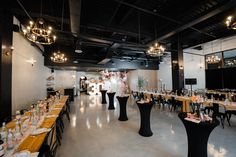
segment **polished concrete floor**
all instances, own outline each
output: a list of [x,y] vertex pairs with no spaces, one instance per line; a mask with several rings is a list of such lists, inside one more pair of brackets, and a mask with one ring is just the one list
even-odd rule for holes
[[[151,114],[151,127],[154,135],[150,137],[143,137],[138,134],[140,123],[140,114],[136,104],[130,98],[128,102],[127,112],[129,120],[124,122],[118,121],[119,111],[119,106],[117,100],[115,100],[116,110],[107,110],[108,104],[101,104],[101,96],[87,96],[83,95],[77,97],[71,105],[71,121],[69,124],[65,118],[66,125],[62,141],[62,145],[58,149],[56,157],[187,157],[187,138],[184,126],[178,117],[176,112],[171,112],[167,110],[158,109],[158,107],[153,107]],[[234,115],[232,119],[232,125],[230,128],[226,122],[225,130],[220,126],[214,129],[210,136],[208,144],[208,157],[236,157],[236,119]]]

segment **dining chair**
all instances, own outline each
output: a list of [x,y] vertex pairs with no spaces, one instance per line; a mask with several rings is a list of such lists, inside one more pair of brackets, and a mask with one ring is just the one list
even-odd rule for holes
[[152,102],[153,102],[155,108],[158,104],[158,100],[156,96],[152,96],[154,95],[152,93],[150,96]]
[[219,99],[220,101],[224,101],[226,99],[226,95],[224,94],[219,94]]
[[58,146],[58,141],[56,137],[56,128],[55,124],[54,124],[51,129],[51,130],[47,135],[46,140],[45,138],[44,142],[39,151],[39,153],[38,157],[55,157],[56,155],[57,150]]
[[219,117],[220,119],[221,124],[224,130],[224,123],[226,116],[226,110],[224,106],[220,105],[217,103],[213,103],[213,111],[212,118],[215,119],[217,118],[215,117]]
[[229,125],[230,127],[231,125],[230,120],[232,115],[236,115],[236,110],[226,110],[226,118]]

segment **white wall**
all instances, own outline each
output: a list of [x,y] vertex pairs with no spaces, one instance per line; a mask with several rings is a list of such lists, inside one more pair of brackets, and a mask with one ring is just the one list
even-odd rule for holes
[[143,87],[146,89],[156,89],[158,84],[157,79],[158,81],[157,76],[157,70],[131,70],[133,71],[129,71],[127,76],[129,89],[132,90],[136,91],[139,90],[138,87],[138,78],[139,76],[143,77],[146,82],[147,82],[146,86]]
[[54,70],[55,82],[55,88],[70,88],[75,87],[77,79],[76,71],[59,70]]
[[[195,85],[194,84],[193,89],[200,89],[205,88],[205,73],[204,56],[195,55],[184,53],[183,57],[184,63],[184,78],[197,78],[197,85]],[[171,62],[171,58],[169,57],[163,59],[163,62],[160,63],[158,73],[158,78],[159,88],[160,86],[160,79],[162,82],[162,86],[163,84],[165,85],[165,89],[170,90],[172,90],[172,77]],[[188,50],[188,52],[195,53],[196,50],[191,50]],[[184,87],[186,88],[190,88],[188,85]]]
[[[24,108],[28,108],[31,103],[41,99],[45,98],[46,94],[46,79],[50,73],[50,70],[46,67],[44,65],[44,58],[40,52],[37,48],[32,46],[21,34],[14,32],[13,33],[13,42],[14,50],[12,54],[12,113],[15,114],[16,110],[18,110]],[[32,67],[31,63],[27,62],[27,60],[31,60],[32,59],[36,60],[36,62]],[[17,23],[16,19],[13,20]]]
[[209,42],[202,44],[201,45],[203,49],[204,50],[195,50],[190,48],[188,49],[183,50],[186,52],[192,52],[198,54],[202,54],[204,55],[217,52],[222,51],[233,49],[235,49],[236,47],[236,35],[231,37],[219,39]]
[[160,86],[158,86],[160,90],[160,88],[161,84],[165,86],[164,88],[167,90],[172,90],[172,74],[171,65],[171,61],[170,57],[166,57],[168,58],[164,58],[163,60],[164,61],[159,64],[159,69],[157,73],[158,77],[158,85]]
[[[197,78],[197,85],[192,85],[193,89],[201,89],[205,88],[205,73],[204,56],[195,55],[184,53],[183,59],[184,61],[184,78]],[[190,86],[188,85],[186,85],[185,88],[190,89]]]

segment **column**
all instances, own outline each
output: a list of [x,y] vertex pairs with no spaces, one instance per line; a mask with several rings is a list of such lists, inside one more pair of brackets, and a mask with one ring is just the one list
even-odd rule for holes
[[1,22],[0,31],[0,43],[1,47],[0,64],[0,125],[1,125],[3,121],[10,121],[11,119],[11,112],[12,108],[11,103],[12,89],[12,49],[11,51],[12,43],[12,39],[13,21],[13,17],[10,11],[11,6],[9,2],[5,1],[1,1],[0,4],[0,24]]
[[175,38],[177,39],[172,43],[171,48],[171,54],[172,72],[172,88],[174,91],[177,90],[184,88],[184,73],[183,56],[183,51],[181,43],[181,36],[179,35],[178,34]]

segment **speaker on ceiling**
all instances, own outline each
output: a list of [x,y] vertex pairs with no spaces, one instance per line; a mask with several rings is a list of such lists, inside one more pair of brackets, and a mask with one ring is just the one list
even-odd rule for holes
[[18,25],[14,24],[13,25],[13,31],[15,32],[19,32],[20,30]]

